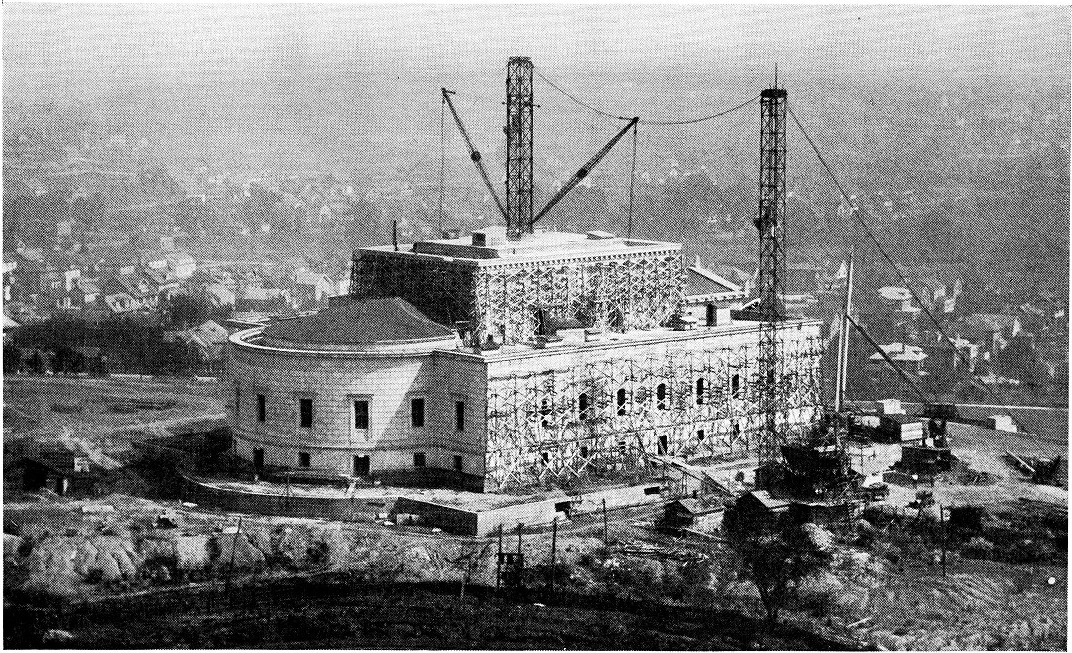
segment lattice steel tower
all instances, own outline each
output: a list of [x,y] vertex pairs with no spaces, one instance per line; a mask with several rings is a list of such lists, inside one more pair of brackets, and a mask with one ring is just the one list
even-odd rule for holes
[[760,175],[759,210],[755,225],[759,233],[759,255],[758,286],[760,302],[758,309],[761,314],[759,361],[759,407],[765,421],[757,444],[760,465],[779,461],[785,437],[785,375],[781,336],[781,323],[786,317],[783,303],[785,274],[784,241],[786,150],[786,90],[779,88],[775,87],[761,92]]
[[507,68],[507,113],[505,130],[506,138],[506,188],[507,232],[509,239],[518,239],[524,231],[532,231],[533,205],[532,189],[533,171],[533,65],[529,57],[510,57]]

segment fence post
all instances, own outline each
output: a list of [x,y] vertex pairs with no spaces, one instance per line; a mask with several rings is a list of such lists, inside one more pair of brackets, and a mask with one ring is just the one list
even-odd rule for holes
[[550,575],[550,585],[551,593],[554,594],[556,577],[556,559],[557,537],[557,515],[553,522],[552,527],[551,558]]
[[603,524],[604,546],[607,547],[608,545],[608,522],[607,513],[606,500],[605,497],[602,501]]
[[940,503],[939,505],[941,529],[942,533],[941,538],[942,545],[941,556],[941,563],[944,578],[947,574],[947,536],[946,523],[944,513],[944,506]]
[[498,551],[496,559],[497,560],[496,569],[496,589],[497,591],[501,589],[501,573],[503,549],[503,525],[500,523],[498,527]]

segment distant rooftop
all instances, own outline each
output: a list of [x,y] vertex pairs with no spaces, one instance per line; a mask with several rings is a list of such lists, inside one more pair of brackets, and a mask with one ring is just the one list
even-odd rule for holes
[[[506,239],[505,227],[488,227],[465,237],[424,241],[400,246],[399,251],[405,253],[474,260],[501,259],[523,260],[528,259],[552,259],[662,251],[677,252],[682,248],[680,244],[665,242],[621,238],[607,232],[591,231],[584,234],[546,231],[523,235],[520,240],[512,241]],[[393,246],[379,246],[362,249],[383,252],[393,252]]]

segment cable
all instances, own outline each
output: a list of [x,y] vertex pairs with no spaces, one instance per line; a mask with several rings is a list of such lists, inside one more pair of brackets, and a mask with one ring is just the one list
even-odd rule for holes
[[[655,120],[641,119],[640,123],[648,125],[663,126],[684,125],[702,122],[724,116],[741,109],[753,103],[759,99],[760,95],[756,96],[729,109],[712,115],[702,117],[670,120]],[[631,120],[632,117],[615,115],[586,103],[574,95],[565,90],[546,77],[538,70],[534,70],[535,74],[542,80],[577,104],[605,117],[618,120]]]
[[552,81],[542,74],[539,70],[534,68],[534,72],[539,78],[564,95],[576,103],[596,113],[609,118],[619,120],[630,120],[632,117],[619,116],[608,113],[586,103],[557,85]]
[[[882,256],[898,275],[905,287],[920,306],[945,340],[952,348],[953,352],[970,368],[970,362],[945,332],[941,324],[911,286],[907,278],[887,252],[885,248],[863,218],[860,212],[841,184],[809,134],[804,128],[787,101],[787,111],[816,155],[825,170],[845,200],[853,209],[852,213]],[[981,387],[1003,405],[1008,405],[1005,399],[997,394],[984,382]],[[1024,426],[1014,416],[1009,415],[1022,431]]]

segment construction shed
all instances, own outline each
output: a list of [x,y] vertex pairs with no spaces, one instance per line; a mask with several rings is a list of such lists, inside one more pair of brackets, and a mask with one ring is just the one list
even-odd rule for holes
[[26,453],[17,457],[5,471],[5,475],[17,487],[26,492],[34,492],[48,490],[60,496],[85,497],[94,495],[101,470],[91,463],[88,458],[78,456],[65,449],[60,448],[53,450],[47,450]]
[[742,520],[751,525],[757,527],[774,524],[781,515],[789,511],[792,501],[773,497],[767,490],[756,490],[743,495],[737,500],[737,507]]
[[665,508],[664,523],[667,528],[676,529],[690,529],[706,533],[715,532],[721,528],[725,509],[721,503],[715,503],[686,498],[670,502]]
[[793,502],[788,510],[801,522],[811,522],[822,526],[847,522],[854,514],[854,505],[846,501],[839,502],[815,501],[813,502]]

